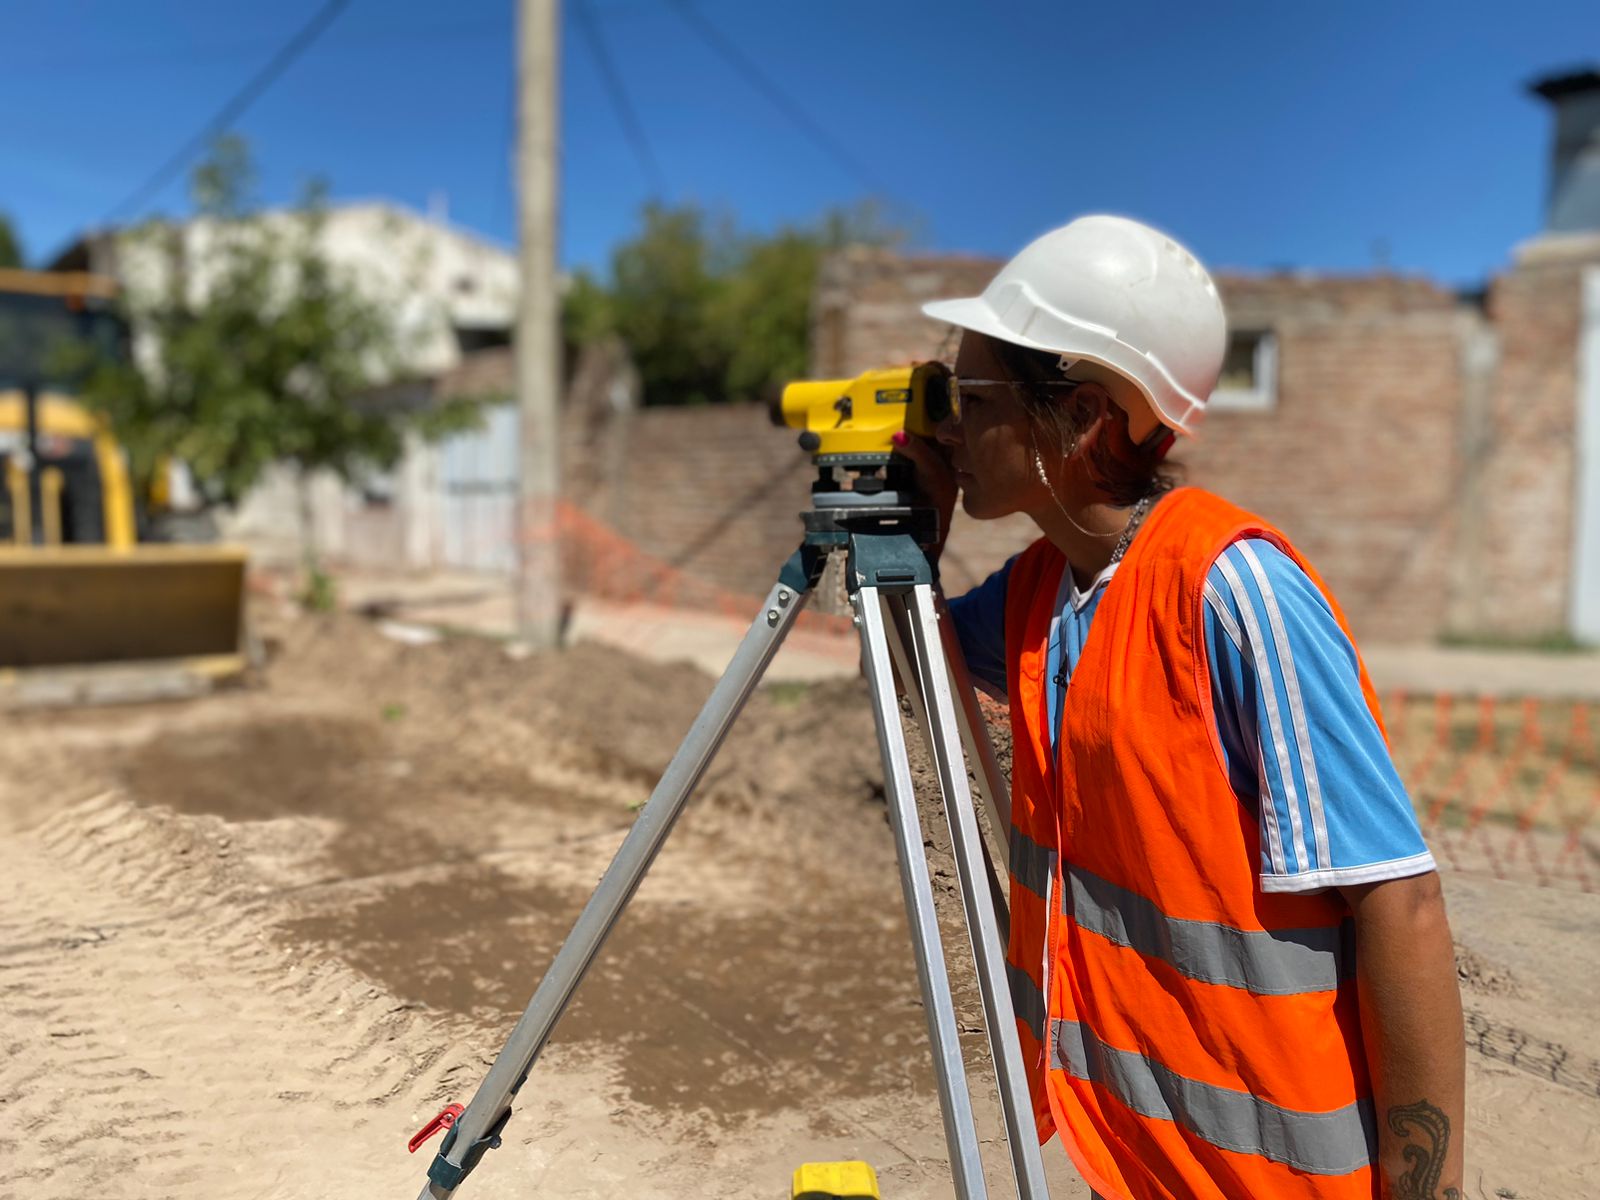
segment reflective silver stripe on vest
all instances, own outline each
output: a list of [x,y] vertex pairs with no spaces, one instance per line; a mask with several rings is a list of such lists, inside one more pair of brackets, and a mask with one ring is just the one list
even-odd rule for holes
[[1015,880],[1040,898],[1046,898],[1055,871],[1056,853],[1053,849],[1039,845],[1014,824],[1009,829],[1009,870]]
[[1219,1148],[1259,1156],[1316,1175],[1344,1175],[1372,1164],[1376,1151],[1376,1131],[1371,1102],[1365,1099],[1329,1112],[1306,1112],[1283,1108],[1244,1092],[1189,1079],[1140,1054],[1104,1045],[1080,1022],[1056,1021],[1050,1068],[1105,1086],[1124,1106],[1145,1117],[1173,1122]]
[[1148,899],[1070,864],[1068,870],[1072,908],[1070,914],[1078,925],[1113,942],[1166,962],[1185,976],[1203,982],[1245,989],[1257,995],[1285,995],[1334,990],[1341,980],[1352,978],[1354,957],[1347,944],[1353,927],[1347,921],[1338,926],[1263,931],[1168,916]]
[[1045,1038],[1046,1004],[1042,991],[1033,983],[1024,970],[1008,961],[1006,967],[1009,988],[1016,1017],[1027,1024],[1042,1044]]

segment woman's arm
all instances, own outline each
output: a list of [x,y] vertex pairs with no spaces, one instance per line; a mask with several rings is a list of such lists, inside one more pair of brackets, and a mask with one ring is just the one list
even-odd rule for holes
[[1464,1027],[1453,949],[1438,873],[1430,872],[1405,878],[1340,888],[1354,915],[1358,991],[1361,1022],[1374,1089],[1383,1197],[1387,1200],[1460,1200],[1464,1168],[1462,1141],[1465,1087]]

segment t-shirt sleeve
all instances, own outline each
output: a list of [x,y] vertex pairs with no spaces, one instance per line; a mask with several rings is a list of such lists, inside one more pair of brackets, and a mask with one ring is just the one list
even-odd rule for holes
[[1257,806],[1261,831],[1260,881],[1264,892],[1296,892],[1397,878],[1434,870],[1434,861],[1424,842],[1413,809],[1361,687],[1357,654],[1321,593],[1299,565],[1266,539],[1245,539],[1227,548],[1211,569],[1206,586],[1206,635],[1218,732],[1235,790]]
[[997,699],[1004,701],[1007,695],[1005,617],[1009,573],[1017,556],[1013,556],[999,569],[978,585],[962,595],[949,600],[948,604],[967,666],[975,684]]

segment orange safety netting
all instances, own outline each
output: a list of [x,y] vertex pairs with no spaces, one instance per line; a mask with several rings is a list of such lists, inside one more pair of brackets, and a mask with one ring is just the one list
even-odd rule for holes
[[1592,829],[1600,807],[1600,746],[1596,737],[1600,705],[1586,699],[1463,697],[1446,693],[1418,696],[1395,692],[1386,699],[1392,751],[1437,859],[1455,868],[1592,892],[1600,886],[1600,838]]
[[[570,592],[625,604],[646,604],[735,618],[745,623],[753,620],[762,597],[719,586],[650,553],[573,504],[559,505],[554,525],[560,545],[564,588]],[[811,610],[801,613],[795,627],[842,636],[854,633],[849,618]],[[774,583],[781,564],[783,549],[775,548],[772,568]]]

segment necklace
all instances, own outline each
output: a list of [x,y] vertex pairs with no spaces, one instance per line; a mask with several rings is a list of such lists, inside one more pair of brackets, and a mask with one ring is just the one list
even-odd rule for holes
[[[1130,545],[1137,531],[1153,505],[1159,493],[1155,493],[1140,500],[1131,511],[1126,525],[1107,565],[1107,569],[1120,562]],[[1069,682],[1065,651],[1063,647],[1058,669],[1052,680],[1056,687],[1064,694]]]
[[1139,501],[1133,509],[1123,532],[1114,549],[1108,565],[1117,563],[1122,559],[1135,535],[1151,508],[1155,499],[1155,495],[1148,495]]

